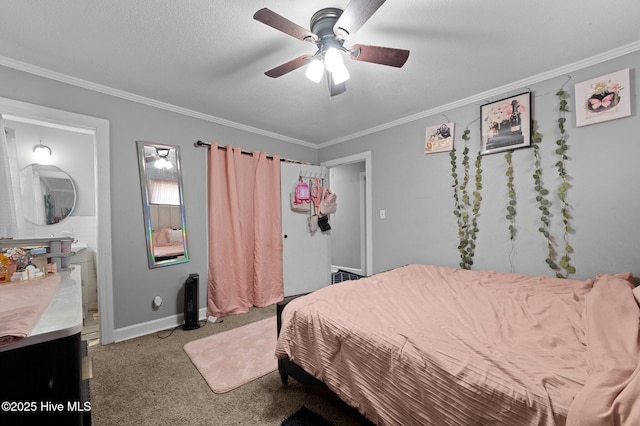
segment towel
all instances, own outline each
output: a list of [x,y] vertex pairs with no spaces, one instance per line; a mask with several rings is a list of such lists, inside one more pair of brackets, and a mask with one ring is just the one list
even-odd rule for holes
[[0,347],[14,343],[28,336],[51,301],[60,281],[59,274],[54,274],[45,278],[26,281],[18,281],[0,285]]

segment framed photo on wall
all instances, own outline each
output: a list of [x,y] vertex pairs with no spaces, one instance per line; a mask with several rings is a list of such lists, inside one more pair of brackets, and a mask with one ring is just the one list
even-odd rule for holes
[[489,154],[531,146],[531,91],[521,94],[506,98],[490,103],[481,106],[481,132],[482,144],[481,155]]
[[588,125],[620,118],[631,116],[631,92],[629,89],[630,83],[629,68],[612,73],[587,81],[575,84],[576,120],[576,127],[580,127]]
[[425,147],[424,152],[427,154],[450,151],[453,149],[455,123],[451,122],[438,125],[432,126],[426,128]]

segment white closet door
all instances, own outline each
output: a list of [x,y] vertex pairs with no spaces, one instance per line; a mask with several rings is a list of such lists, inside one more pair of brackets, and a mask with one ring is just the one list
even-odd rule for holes
[[330,284],[331,277],[330,268],[330,248],[330,231],[322,232],[318,229],[314,234],[310,233],[307,223],[308,214],[292,211],[290,207],[290,193],[294,191],[300,175],[305,176],[321,176],[328,177],[327,168],[317,166],[282,163],[281,173],[283,260],[284,295],[289,296],[311,292]]

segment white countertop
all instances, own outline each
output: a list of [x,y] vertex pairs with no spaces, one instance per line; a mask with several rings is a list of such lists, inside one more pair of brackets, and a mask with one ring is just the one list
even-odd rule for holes
[[51,301],[27,337],[15,343],[0,348],[1,352],[73,335],[82,331],[83,324],[82,311],[82,300],[80,272],[78,267],[72,267],[71,271],[63,272],[59,272],[60,277],[60,281]]

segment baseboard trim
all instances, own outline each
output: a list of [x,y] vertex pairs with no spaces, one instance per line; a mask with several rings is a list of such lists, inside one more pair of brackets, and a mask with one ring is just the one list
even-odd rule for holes
[[[184,315],[182,314],[175,315],[150,321],[143,323],[115,329],[113,333],[114,342],[119,342],[173,328],[182,325],[184,322]],[[206,308],[200,308],[198,312],[199,316],[199,320],[206,320]]]

